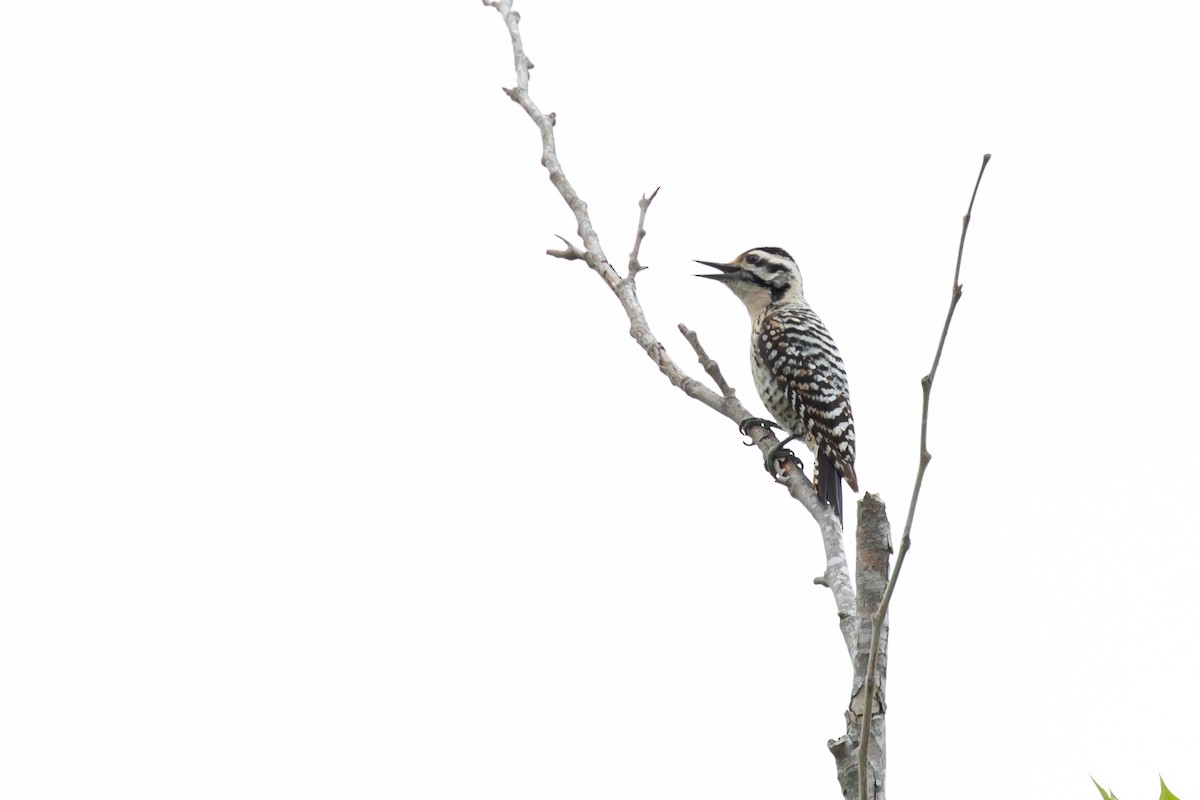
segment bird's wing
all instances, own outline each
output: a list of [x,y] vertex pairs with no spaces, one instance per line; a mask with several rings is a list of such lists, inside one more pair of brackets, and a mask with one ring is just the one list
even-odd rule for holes
[[760,338],[760,354],[791,406],[799,411],[804,434],[811,436],[819,450],[826,452],[854,491],[858,491],[855,469],[855,437],[845,367],[838,350],[826,328],[812,309],[799,304],[773,310],[764,321],[766,335]]

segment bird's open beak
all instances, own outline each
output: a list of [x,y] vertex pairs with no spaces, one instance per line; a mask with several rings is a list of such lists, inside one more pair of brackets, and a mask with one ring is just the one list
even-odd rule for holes
[[697,277],[707,278],[719,281],[726,282],[734,278],[739,268],[733,265],[721,263],[696,260],[698,261],[694,262],[720,270],[721,274],[698,274]]

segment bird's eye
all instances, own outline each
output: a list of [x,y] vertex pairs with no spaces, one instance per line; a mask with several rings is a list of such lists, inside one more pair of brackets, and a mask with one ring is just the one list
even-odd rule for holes
[[747,264],[752,265],[756,265],[760,263],[760,258],[756,255],[751,254],[747,256],[745,260]]

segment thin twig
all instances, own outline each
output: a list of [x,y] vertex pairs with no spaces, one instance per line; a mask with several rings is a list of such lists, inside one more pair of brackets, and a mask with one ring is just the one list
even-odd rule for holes
[[698,335],[681,322],[677,327],[696,353],[700,364],[715,382],[724,397],[729,398],[735,396],[735,390],[728,384],[720,370],[718,363],[709,356],[699,341]]
[[634,280],[637,273],[647,268],[639,262],[640,246],[647,233],[644,226],[647,210],[659,191],[659,186],[648,196],[643,195],[639,203],[639,218],[634,245],[629,257],[627,280]]
[[567,246],[562,250],[548,249],[545,254],[566,260],[586,260],[586,254],[577,248],[574,244],[564,237],[560,235],[555,235]]
[[992,155],[985,153],[967,212],[963,219],[950,303],[930,372],[921,381],[923,396],[919,463],[899,551],[878,609],[872,616],[872,632],[866,679],[866,688],[862,726],[858,753],[860,800],[867,800],[867,761],[871,719],[875,696],[880,635],[896,583],[911,543],[910,535],[916,507],[925,472],[931,457],[927,447],[927,437],[930,393],[940,361],[952,317],[962,294],[962,286],[959,279],[965,240],[975,199],[983,174]]

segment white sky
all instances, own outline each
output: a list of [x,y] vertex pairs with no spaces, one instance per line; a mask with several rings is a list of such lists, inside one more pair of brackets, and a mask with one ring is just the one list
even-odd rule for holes
[[[541,254],[575,226],[541,170],[534,126],[499,90],[513,82],[509,44],[497,13],[475,2],[321,4],[245,1],[198,4],[7,2],[0,11],[0,598],[0,795],[17,798],[694,798],[838,796],[827,740],[841,734],[850,678],[829,592],[810,583],[825,568],[815,524],[769,480],[730,423],[671,388],[630,339],[619,306],[591,272]],[[1181,798],[1200,797],[1194,716],[1197,592],[1195,353],[1200,160],[1194,11],[1179,3],[738,3],[521,1],[536,102],[557,113],[560,154],[615,263],[625,263],[641,193],[663,186],[649,217],[639,295],[671,354],[701,376],[674,325],[691,325],[752,407],[745,312],[728,291],[694,278],[692,259],[726,259],[751,246],[783,245],[801,262],[809,297],[839,342],[851,374],[863,488],[883,495],[899,533],[916,463],[920,387],[944,313],[961,217],[983,152],[993,152],[966,249],[963,298],[934,393],[930,466],[905,575],[894,600],[888,705],[891,798],[1095,797],[1089,772],[1124,798],[1156,797],[1158,772]]]

